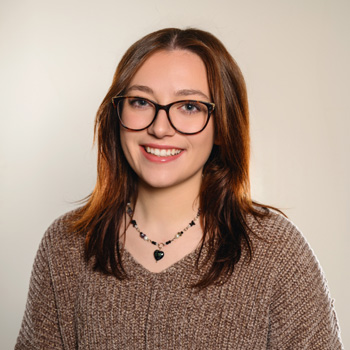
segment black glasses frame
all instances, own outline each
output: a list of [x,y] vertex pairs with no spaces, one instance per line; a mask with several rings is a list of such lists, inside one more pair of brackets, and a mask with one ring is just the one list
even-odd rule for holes
[[[136,96],[116,96],[112,98],[112,103],[115,109],[118,116],[120,122],[122,126],[126,129],[134,131],[141,131],[146,129],[152,125],[156,119],[159,111],[161,110],[165,110],[168,120],[173,129],[182,134],[187,135],[192,135],[197,134],[203,131],[206,127],[209,121],[211,115],[215,108],[215,104],[213,103],[196,100],[178,100],[166,105],[161,105],[147,98]],[[180,102],[201,103],[207,106],[208,112],[207,120],[201,130],[193,133],[189,133],[183,132],[177,129],[173,124],[170,117],[169,111],[171,107],[175,104]],[[151,122],[145,127],[140,129],[133,129],[128,127],[124,125],[119,114],[117,106],[120,101],[128,98],[132,98],[141,99],[147,101],[155,106],[155,115]]]

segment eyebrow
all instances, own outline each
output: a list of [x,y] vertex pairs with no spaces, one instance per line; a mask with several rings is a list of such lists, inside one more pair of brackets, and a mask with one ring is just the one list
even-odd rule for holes
[[175,95],[178,96],[184,96],[195,95],[199,95],[207,99],[208,100],[210,100],[208,96],[201,91],[200,90],[190,89],[184,89],[176,91]]
[[[208,96],[206,94],[199,90],[193,89],[182,89],[175,92],[175,96],[184,96],[199,95],[203,97],[208,100],[210,100]],[[149,87],[144,85],[131,85],[126,91],[127,93],[131,91],[139,91],[147,93],[152,94],[154,95],[154,91]]]
[[131,87],[127,88],[126,92],[128,93],[129,92],[135,90],[148,93],[153,94],[154,94],[153,90],[150,87],[142,85],[132,85]]

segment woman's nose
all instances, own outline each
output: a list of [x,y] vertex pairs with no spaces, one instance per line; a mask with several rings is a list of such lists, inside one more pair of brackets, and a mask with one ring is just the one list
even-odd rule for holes
[[174,128],[171,125],[168,118],[167,114],[165,110],[159,110],[154,121],[148,128],[148,133],[152,135],[157,138],[162,138],[168,136],[173,136],[176,132]]

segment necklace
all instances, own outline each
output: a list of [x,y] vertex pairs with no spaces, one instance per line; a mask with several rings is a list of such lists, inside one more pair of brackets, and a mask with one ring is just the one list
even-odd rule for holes
[[145,234],[140,230],[135,219],[132,218],[133,212],[133,210],[130,203],[127,203],[127,214],[130,216],[132,225],[136,230],[139,234],[140,238],[158,247],[159,248],[155,250],[153,254],[156,261],[156,262],[160,260],[164,257],[164,253],[162,250],[163,247],[170,244],[176,239],[180,238],[185,232],[193,226],[194,226],[200,215],[200,210],[199,208],[197,214],[195,217],[184,229],[176,233],[174,237],[170,240],[167,241],[163,243],[161,242],[159,243],[152,240]]

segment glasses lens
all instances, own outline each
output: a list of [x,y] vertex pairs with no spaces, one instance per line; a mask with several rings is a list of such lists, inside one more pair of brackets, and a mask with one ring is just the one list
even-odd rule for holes
[[186,133],[196,133],[202,130],[206,124],[209,116],[208,107],[204,103],[196,101],[181,101],[171,106],[170,111],[169,109],[170,118],[175,128],[181,132]]
[[135,130],[140,130],[146,128],[152,121],[155,115],[155,107],[153,103],[147,100],[136,97],[126,97],[118,101],[117,110],[118,116],[123,126]]

